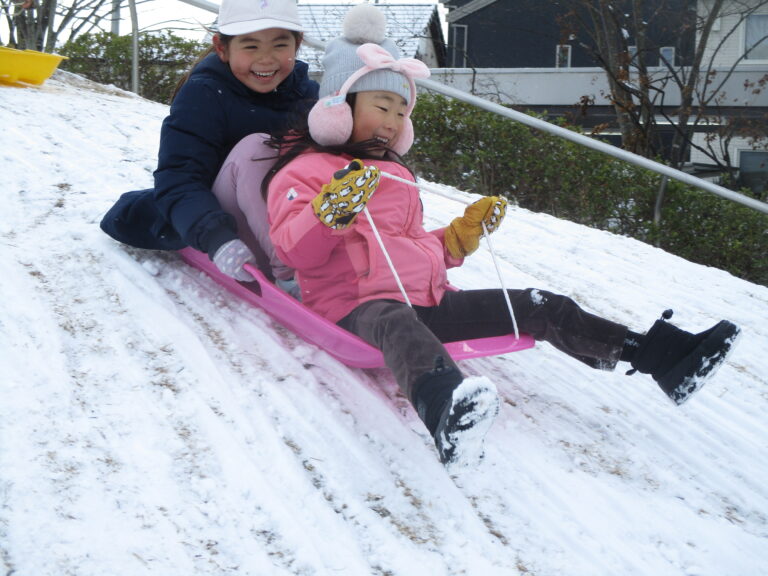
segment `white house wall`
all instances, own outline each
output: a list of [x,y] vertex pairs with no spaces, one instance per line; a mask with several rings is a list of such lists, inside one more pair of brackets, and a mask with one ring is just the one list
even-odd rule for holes
[[[748,139],[735,137],[729,142],[728,149],[728,153],[734,166],[739,166],[739,155],[741,151],[750,151],[755,150]],[[692,148],[690,160],[692,163],[703,164],[713,164],[712,159],[699,150]],[[706,135],[698,133],[693,136],[692,141],[694,145],[700,146],[706,149],[707,146],[705,141]],[[715,142],[714,149],[717,158],[721,161],[724,161],[724,155],[720,152]]]
[[506,104],[515,105],[570,105],[578,102],[583,95],[594,95],[597,105],[608,105],[609,102],[605,95],[609,89],[603,69],[591,68],[554,69],[549,68],[537,69],[530,68],[518,69],[485,68],[477,70],[462,68],[431,69],[433,80],[476,95]]
[[[506,104],[520,106],[567,106],[577,104],[585,97],[594,98],[594,105],[603,106],[611,105],[608,98],[609,88],[605,72],[601,68],[483,69],[448,68],[444,69],[433,69],[431,79],[473,94]],[[768,107],[768,90],[756,92],[750,88],[745,88],[745,83],[754,82],[768,72],[768,64],[743,67],[733,73],[723,88],[718,99],[721,106],[739,106]],[[668,109],[680,104],[680,93],[675,87],[667,86],[664,102]],[[718,68],[715,78],[727,76],[728,68]]]
[[[731,67],[745,52],[745,23],[739,23],[739,15],[733,13],[739,5],[754,6],[765,2],[763,0],[744,0],[729,6],[727,2],[721,12],[725,15],[718,18],[712,31],[710,40],[703,61],[707,63],[712,61],[714,65],[721,67]],[[699,0],[697,10],[702,18],[711,11],[713,0]],[[742,64],[748,62],[752,65],[762,64],[763,71],[768,67],[768,60],[745,60],[739,66],[746,65]],[[755,14],[768,14],[768,6],[761,6]],[[719,46],[722,41],[722,45],[715,54],[715,48]],[[728,34],[735,29],[734,34]]]

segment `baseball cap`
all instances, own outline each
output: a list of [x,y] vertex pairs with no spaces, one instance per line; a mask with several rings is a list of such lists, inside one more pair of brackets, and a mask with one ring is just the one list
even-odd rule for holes
[[222,0],[218,18],[218,29],[220,33],[233,36],[273,28],[279,28],[293,31],[304,32],[299,16],[296,0]]

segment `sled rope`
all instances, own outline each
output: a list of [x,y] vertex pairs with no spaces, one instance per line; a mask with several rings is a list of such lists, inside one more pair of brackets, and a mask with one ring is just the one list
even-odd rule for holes
[[380,174],[385,177],[423,190],[455,201],[467,205],[471,202],[456,197],[440,189],[423,183],[419,183],[409,180],[400,177],[380,170]]
[[485,222],[482,222],[483,231],[497,274],[509,313],[512,322],[515,338],[519,339],[520,336],[515,314],[514,314],[509,295],[504,283],[500,268],[497,261],[496,255],[491,242],[491,238],[486,227]]
[[[504,283],[500,268],[498,264],[495,252],[492,245],[491,239],[484,222],[482,224],[484,236],[488,245],[501,287],[512,323],[514,332],[516,338],[520,338],[519,331],[516,319],[507,290]],[[461,202],[462,201],[436,188],[424,184],[420,184],[391,174],[384,171],[380,171],[381,176],[451,199]],[[393,266],[386,251],[384,250],[385,255],[395,276],[402,293],[406,295]],[[371,225],[378,240],[383,250],[383,244],[371,220]],[[366,214],[370,217],[366,209]]]
[[376,226],[366,205],[363,210],[363,211],[368,219],[369,223],[388,264],[403,297],[406,303],[409,307],[413,307],[402,283],[395,267],[385,246]]

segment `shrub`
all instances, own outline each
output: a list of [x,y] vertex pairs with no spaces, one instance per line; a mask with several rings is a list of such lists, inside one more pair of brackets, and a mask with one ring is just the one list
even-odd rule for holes
[[660,179],[659,175],[558,137],[540,132],[507,118],[478,109],[470,104],[436,95],[422,94],[413,118],[416,141],[408,159],[424,178],[483,194],[503,194],[522,207],[649,242],[692,261],[721,268],[753,282],[768,284],[768,217],[764,214],[676,182],[668,189],[663,220],[659,226],[653,225],[653,210]]
[[[207,44],[182,38],[168,31],[139,34],[139,49],[140,95],[151,100],[168,103],[175,87],[181,77],[190,69],[201,53],[207,48]],[[105,84],[112,84],[126,90],[131,90],[132,64],[132,39],[131,35],[117,36],[111,33],[102,32],[95,34],[83,34],[63,46],[60,53],[69,58],[62,63],[61,68],[80,74],[94,81]]]
[[768,216],[746,207],[710,194],[701,192],[675,182],[666,195],[664,218],[659,227],[651,226],[648,239],[664,249],[692,261],[721,268],[739,277],[768,286]]

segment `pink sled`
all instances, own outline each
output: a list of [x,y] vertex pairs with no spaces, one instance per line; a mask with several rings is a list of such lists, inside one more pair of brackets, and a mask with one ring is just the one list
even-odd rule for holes
[[[345,365],[360,368],[375,368],[384,366],[382,352],[355,335],[345,330],[309,309],[273,284],[254,266],[246,265],[246,269],[255,277],[255,282],[241,283],[221,273],[205,254],[190,248],[185,248],[178,253],[190,265],[205,272],[221,285],[238,297],[253,305],[258,306],[274,319],[310,343],[322,349]],[[446,343],[445,347],[455,361],[479,357],[498,355],[534,347],[534,339],[529,334],[520,334],[519,340],[512,334],[504,336],[483,338]]]

